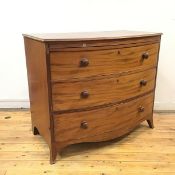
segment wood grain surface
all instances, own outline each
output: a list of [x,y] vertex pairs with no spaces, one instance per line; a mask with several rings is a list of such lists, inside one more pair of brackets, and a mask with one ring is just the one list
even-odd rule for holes
[[[134,74],[116,77],[109,77],[101,79],[93,79],[93,78],[88,81],[68,81],[60,83],[54,83],[52,86],[52,95],[53,103],[52,103],[54,112],[55,111],[60,111],[83,108],[88,108],[93,106],[97,106],[111,103],[115,103],[124,100],[143,94],[150,91],[154,89],[156,69],[152,69],[145,71]],[[89,94],[90,95],[86,98],[81,97],[81,92],[85,91],[86,90]],[[141,86],[140,83],[143,80],[147,81],[147,84],[145,86]]]
[[57,162],[53,165],[49,165],[48,158],[49,160],[49,150],[48,146],[41,136],[33,136],[31,128],[31,115],[29,111],[9,111],[0,111],[0,175],[19,175],[21,172],[26,175],[43,175],[41,174],[52,175],[58,174],[65,175],[71,175],[75,174],[80,175],[138,175],[175,175],[175,115],[174,113],[154,113],[154,122],[156,127],[152,130],[149,129],[146,122],[144,122],[138,126],[135,130],[128,135],[120,139],[116,139],[112,141],[96,143],[87,143],[72,145],[64,149],[62,153],[62,158],[57,157]]
[[47,42],[49,46],[49,50],[50,52],[59,51],[80,51],[95,50],[99,49],[98,50],[115,49],[123,48],[134,47],[138,46],[147,45],[151,44],[160,43],[161,36],[160,35],[156,35],[154,36],[146,37],[142,36],[144,37],[119,39],[118,40],[114,39],[95,40],[91,40],[73,41],[57,41]]
[[[99,50],[89,51],[69,51],[51,52],[50,56],[51,70],[51,80],[53,81],[66,80],[70,80],[74,78],[82,79],[82,78],[94,76],[100,76],[120,73],[123,72],[127,72],[133,70],[144,70],[153,67],[157,66],[157,59],[159,44],[155,43],[157,44],[153,44],[135,47],[128,48]],[[80,67],[80,62],[84,57],[89,61],[89,65],[85,67]],[[148,59],[143,59],[142,56],[144,53],[148,53],[149,55]]]
[[[149,127],[153,129],[153,106],[156,74],[161,33],[155,33],[119,31],[117,32],[82,33],[66,34],[40,34],[24,35],[30,99],[33,135],[42,135],[48,144],[50,149],[50,164],[56,163],[55,162],[58,151],[60,153],[66,145],[82,142],[93,142],[110,140],[123,135],[129,132],[141,122],[147,120]],[[12,128],[15,130],[19,127],[19,123]],[[20,128],[26,130],[26,123]],[[28,138],[24,138],[24,143]]]
[[[127,133],[137,126],[141,121],[152,118],[153,93],[150,94],[135,100],[125,103],[121,104],[89,111],[73,113],[65,114],[61,114],[54,117],[54,127],[55,141],[61,145],[63,141],[66,144],[82,142],[102,141],[112,139],[118,137]],[[82,122],[87,122],[87,128],[80,127]],[[144,111],[139,111],[141,107],[144,108]],[[71,120],[71,125],[70,123]]]
[[119,31],[108,31],[90,32],[64,33],[46,33],[28,34],[23,34],[23,36],[34,39],[34,40],[45,41],[49,42],[50,41],[74,41],[91,40],[95,40],[120,39],[139,37],[146,37],[158,35],[161,35],[161,33],[150,32],[138,31],[133,31],[121,30]]
[[30,104],[31,114],[33,133],[36,134],[39,132],[42,135],[49,145],[51,145],[51,139],[50,132],[49,127],[50,129],[50,119],[49,102],[48,81],[46,55],[46,48],[45,44],[37,41],[32,40],[28,38],[24,38],[26,55],[26,59],[28,76],[29,93],[30,97]]

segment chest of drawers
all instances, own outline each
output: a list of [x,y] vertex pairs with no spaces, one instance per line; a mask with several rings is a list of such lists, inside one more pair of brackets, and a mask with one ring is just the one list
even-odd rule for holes
[[126,31],[117,31],[115,32],[79,33],[65,34],[24,34],[25,47],[28,78],[32,125],[33,133],[42,135],[45,140],[48,144],[50,149],[50,163],[54,163],[58,152],[68,145],[83,142],[96,142],[110,140],[121,136],[131,131],[144,120],[147,120],[149,127],[153,129],[153,111],[155,84],[160,43],[161,34],[157,33]]

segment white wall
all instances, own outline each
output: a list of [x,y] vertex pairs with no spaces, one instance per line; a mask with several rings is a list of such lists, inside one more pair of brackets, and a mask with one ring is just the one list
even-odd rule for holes
[[148,31],[163,32],[160,57],[156,95],[156,99],[155,108],[161,110],[168,109],[175,110],[175,80],[174,82],[175,73],[175,4],[173,0],[141,0],[71,0],[19,0],[6,0],[4,1],[0,1],[0,107],[29,107],[28,98],[27,78],[26,73],[25,58],[22,33],[43,32],[68,32],[91,31],[98,31],[119,30],[123,29],[130,30],[139,30]]

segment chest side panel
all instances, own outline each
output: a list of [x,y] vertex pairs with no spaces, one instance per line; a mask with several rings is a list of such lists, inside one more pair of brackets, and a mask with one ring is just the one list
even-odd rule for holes
[[49,102],[48,85],[48,81],[46,55],[46,48],[44,43],[33,40],[28,38],[24,38],[25,45],[26,59],[27,68],[28,76],[29,93],[30,99],[30,103],[32,122],[33,126],[37,127],[37,130],[38,128],[40,134],[44,137],[48,144],[50,145],[51,141],[49,127],[50,129],[50,121]]

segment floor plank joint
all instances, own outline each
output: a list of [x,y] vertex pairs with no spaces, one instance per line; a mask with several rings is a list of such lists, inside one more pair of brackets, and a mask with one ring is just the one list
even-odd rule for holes
[[35,175],[46,174],[50,175],[58,173],[62,175],[72,175],[76,173],[82,175],[141,175],[175,175],[175,113],[155,113],[154,118],[155,128],[151,129],[148,127],[146,121],[141,124],[132,132],[126,136],[119,139],[115,139],[111,141],[99,143],[84,143],[70,146],[64,149],[61,159],[57,157],[57,162],[53,165],[49,165],[49,148],[42,138],[42,137],[33,135],[31,129],[30,111],[26,110],[0,110],[0,175],[16,175],[22,173],[26,175],[30,174]]

